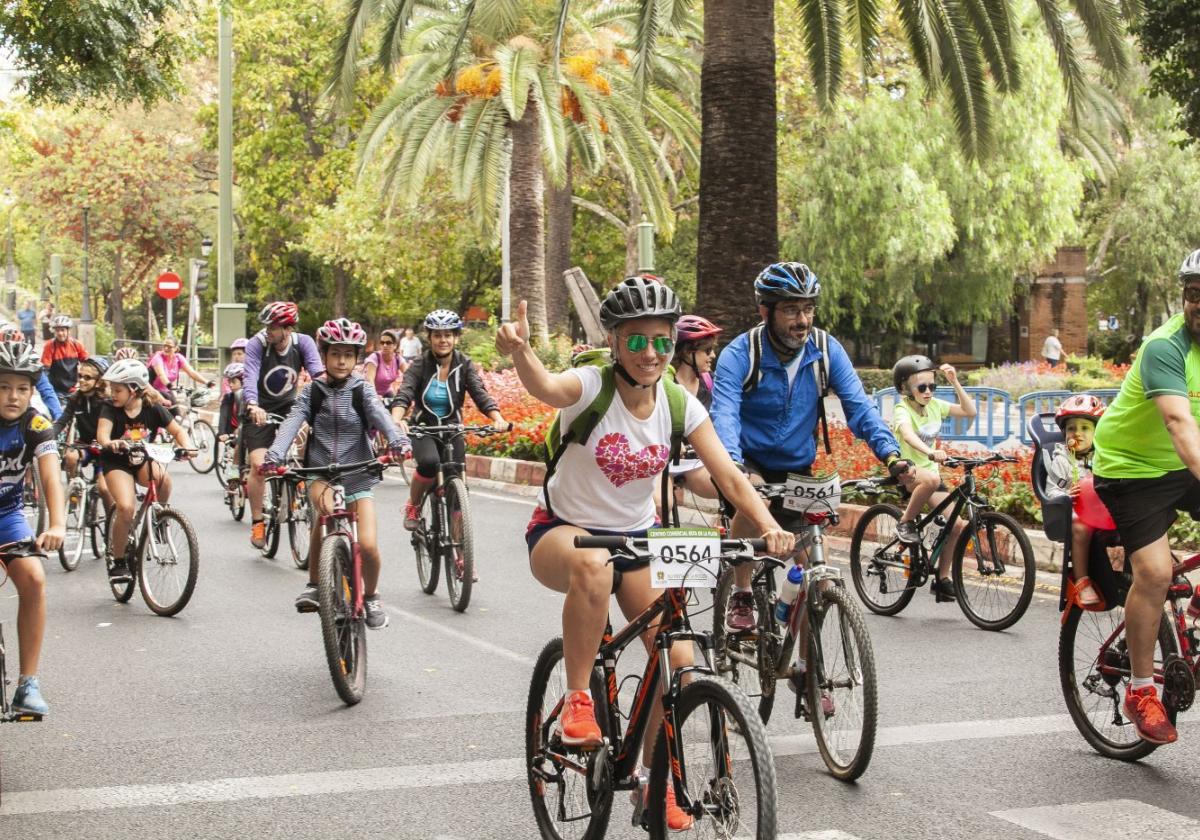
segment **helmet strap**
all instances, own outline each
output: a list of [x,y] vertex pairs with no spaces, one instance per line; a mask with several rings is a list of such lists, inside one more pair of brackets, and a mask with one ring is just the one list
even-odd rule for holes
[[647,385],[642,384],[632,377],[624,368],[619,361],[614,360],[613,365],[614,369],[626,383],[635,388],[642,389],[649,389],[655,387],[660,379],[656,379],[654,383]]

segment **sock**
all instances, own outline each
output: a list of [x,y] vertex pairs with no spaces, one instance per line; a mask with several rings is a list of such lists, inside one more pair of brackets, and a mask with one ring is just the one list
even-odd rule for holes
[[798,671],[802,673],[806,672],[806,660],[801,657],[797,657],[796,662],[796,667]]
[[588,696],[589,699],[591,699],[590,688],[576,689],[567,688],[567,695],[569,696],[576,693],[582,693]]
[[1154,681],[1153,677],[1146,677],[1144,678],[1133,676],[1131,682],[1130,686],[1133,691],[1149,686],[1154,687]]

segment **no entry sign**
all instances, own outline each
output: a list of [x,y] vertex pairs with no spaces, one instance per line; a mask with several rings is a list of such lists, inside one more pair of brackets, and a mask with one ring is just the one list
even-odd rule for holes
[[156,282],[156,291],[159,296],[165,299],[173,299],[180,295],[182,290],[182,280],[176,273],[168,271],[159,275]]

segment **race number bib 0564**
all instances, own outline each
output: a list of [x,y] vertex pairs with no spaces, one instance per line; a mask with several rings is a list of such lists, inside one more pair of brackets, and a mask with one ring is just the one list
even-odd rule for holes
[[650,529],[647,534],[648,551],[651,555],[650,568],[652,588],[715,588],[720,570],[720,535],[717,529],[695,529]]

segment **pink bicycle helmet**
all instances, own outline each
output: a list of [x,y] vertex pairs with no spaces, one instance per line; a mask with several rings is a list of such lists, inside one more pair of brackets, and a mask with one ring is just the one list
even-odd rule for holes
[[359,324],[346,318],[341,318],[326,321],[318,330],[316,334],[317,343],[322,350],[329,346],[336,345],[347,345],[359,347],[364,347],[367,340],[366,332]]
[[701,316],[689,314],[681,317],[676,324],[679,342],[692,341],[698,341],[718,335],[724,330]]
[[286,301],[274,301],[263,307],[259,314],[260,323],[270,326],[294,326],[298,320],[298,307],[294,302]]

